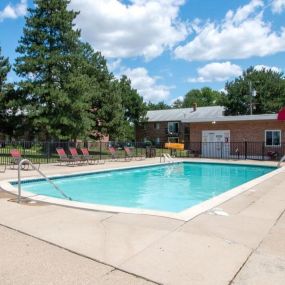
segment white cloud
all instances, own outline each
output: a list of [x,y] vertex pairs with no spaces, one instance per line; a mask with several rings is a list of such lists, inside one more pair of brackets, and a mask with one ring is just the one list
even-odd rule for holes
[[197,70],[198,74],[199,75],[195,78],[190,78],[189,77],[188,82],[197,82],[201,83],[205,82],[224,81],[228,80],[229,78],[238,76],[242,74],[242,70],[240,66],[233,64],[232,63],[228,61],[229,62],[224,62],[220,63],[216,62],[208,64],[202,67]]
[[285,0],[273,0],[272,3],[272,9],[273,13],[278,13],[278,14],[282,13],[285,9]]
[[18,4],[14,5],[9,4],[1,11],[0,12],[0,22],[1,22],[6,19],[15,19],[22,16],[25,16],[27,11],[27,0],[21,0]]
[[214,60],[239,59],[248,58],[254,56],[264,56],[274,54],[280,52],[285,51],[285,27],[282,27],[279,32],[273,31],[271,23],[264,20],[263,13],[263,1],[259,0],[252,0],[246,5],[241,7],[235,11],[229,10],[220,24],[210,20],[203,25],[196,21],[196,26],[199,25],[199,28],[195,27],[196,34],[193,40],[184,45],[180,45],[175,49],[174,53],[176,57],[190,61],[199,60]]
[[271,71],[275,72],[279,73],[283,71],[279,68],[275,66],[260,65],[256,65],[254,68],[255,70],[260,71],[264,70],[266,71],[273,70]]
[[130,0],[129,4],[125,4],[118,0],[71,0],[71,8],[81,12],[77,18],[77,25],[82,31],[82,37],[93,45],[95,49],[101,51],[105,57],[123,58],[139,56],[143,56],[147,59],[152,59],[162,54],[164,50],[171,48],[180,41],[185,39],[188,33],[186,25],[178,19],[179,8],[184,4],[185,0]]
[[127,77],[131,79],[132,85],[133,88],[137,89],[138,93],[144,98],[144,101],[158,102],[167,100],[170,94],[170,90],[174,87],[170,86],[168,86],[162,85],[157,83],[157,78],[155,77],[151,77],[148,73],[147,69],[146,69],[142,67],[132,69],[128,68],[124,70],[123,75],[124,73]]

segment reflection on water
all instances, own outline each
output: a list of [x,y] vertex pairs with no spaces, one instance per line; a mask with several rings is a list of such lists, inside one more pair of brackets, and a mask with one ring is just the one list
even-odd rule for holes
[[[157,210],[173,212],[178,212],[211,198],[241,184],[274,170],[274,168],[263,167],[219,164],[195,163],[181,163],[177,164],[173,164],[128,170],[100,173],[82,176],[69,177],[53,180],[66,194],[76,201],[117,206]],[[61,198],[60,194],[52,188],[50,184],[44,181],[39,181],[22,184],[25,190],[39,194]]]

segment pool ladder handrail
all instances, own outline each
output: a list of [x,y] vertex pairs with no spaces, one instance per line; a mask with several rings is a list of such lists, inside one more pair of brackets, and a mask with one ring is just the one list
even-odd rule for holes
[[48,178],[45,174],[34,165],[30,160],[26,159],[23,159],[19,161],[18,168],[18,195],[17,202],[20,203],[21,201],[21,172],[23,163],[28,164],[42,176],[48,182],[63,196],[67,199],[72,201],[71,197],[67,196],[56,184],[52,182],[52,180]]
[[163,153],[160,158],[160,162],[161,162],[163,157],[165,163],[167,160],[169,163],[173,163],[176,161],[170,156],[171,155],[167,153]]
[[281,166],[281,164],[284,160],[285,163],[285,154],[280,160],[277,165],[278,168],[282,167]]

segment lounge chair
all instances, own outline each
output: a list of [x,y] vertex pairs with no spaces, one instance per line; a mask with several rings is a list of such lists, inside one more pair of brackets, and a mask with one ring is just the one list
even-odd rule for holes
[[88,163],[88,159],[87,159],[83,156],[78,154],[77,149],[74,147],[69,147],[69,151],[71,155],[72,158],[76,160],[77,160],[78,164],[79,162],[84,163],[84,162]]
[[129,161],[133,159],[134,157],[132,150],[128,147],[125,146],[124,148],[125,154],[125,160],[129,160]]
[[[11,162],[11,166],[14,170],[16,165],[18,166],[20,162],[20,161],[24,159],[21,154],[21,152],[17,149],[12,149],[10,152],[10,153],[12,157]],[[24,162],[22,165],[22,169],[28,170],[30,165],[28,162]],[[40,164],[38,164],[38,169],[40,168]]]
[[108,147],[108,150],[111,155],[111,160],[115,161],[119,160],[118,159],[115,148],[113,147]]
[[138,155],[134,156],[133,153],[133,149],[132,151],[129,147],[125,146],[124,148],[126,156],[126,158],[127,156],[130,160],[134,158],[137,160],[144,160],[145,158],[146,157],[142,155]]
[[90,155],[88,149],[86,148],[81,148],[82,156],[83,157],[89,161],[94,162],[94,164],[98,163],[99,165],[100,163],[103,164],[105,163],[105,160],[96,159],[96,157],[92,155]]
[[73,165],[73,166],[80,161],[77,161],[79,160],[72,157],[68,157],[66,153],[63,148],[56,148],[57,153],[59,156],[58,162],[59,162],[61,166],[62,163],[66,163],[66,165]]

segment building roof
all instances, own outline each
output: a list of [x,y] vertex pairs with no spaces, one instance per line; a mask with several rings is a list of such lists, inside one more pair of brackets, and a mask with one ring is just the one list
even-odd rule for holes
[[175,121],[180,121],[185,123],[204,122],[210,122],[215,121],[217,122],[222,121],[226,122],[227,121],[243,121],[266,120],[277,120],[277,114],[270,114],[248,115],[224,116],[224,106],[210,106],[208,107],[197,107],[196,112],[191,108],[169,109],[163,110],[147,111],[147,117],[149,122]]
[[228,116],[224,116],[210,117],[210,116],[206,118],[194,118],[190,120],[181,121],[186,123],[188,122],[190,123],[199,122],[225,122],[244,121],[253,121],[272,120],[277,120],[277,114],[262,114],[258,115],[244,115]]
[[212,106],[208,107],[197,107],[196,111],[193,110],[193,108],[188,108],[172,109],[162,110],[148,111],[147,113],[147,117],[149,122],[173,121],[180,121],[191,122],[191,120],[196,119],[205,119],[208,117],[216,117],[223,116],[224,108],[225,107],[219,106]]

